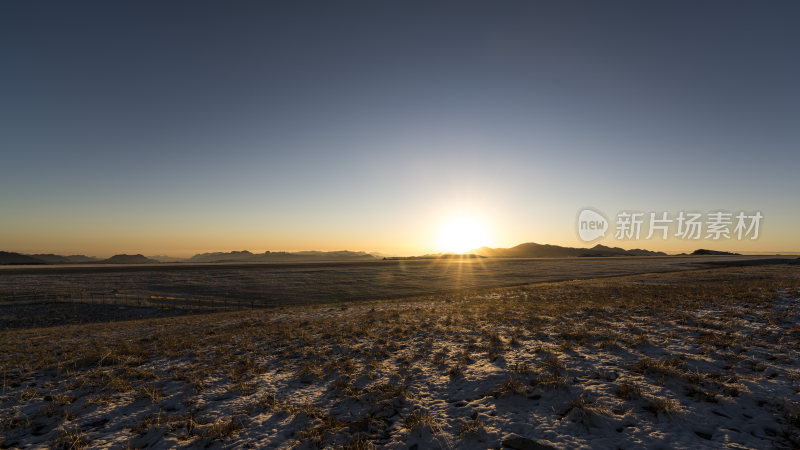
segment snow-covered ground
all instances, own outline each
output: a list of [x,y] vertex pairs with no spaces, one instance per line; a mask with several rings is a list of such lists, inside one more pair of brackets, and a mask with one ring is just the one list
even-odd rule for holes
[[452,448],[720,448],[792,447],[800,445],[800,270],[792,266],[776,266],[713,270],[534,285],[410,299],[267,310],[4,332],[0,336],[3,388],[0,406],[0,444],[9,447],[65,446],[323,448],[327,447]]

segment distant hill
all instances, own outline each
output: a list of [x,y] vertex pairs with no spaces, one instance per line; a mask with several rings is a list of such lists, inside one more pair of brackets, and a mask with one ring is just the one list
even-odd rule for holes
[[54,254],[33,254],[32,257],[39,259],[48,264],[56,264],[95,263],[100,262],[99,258],[82,255],[72,255],[66,256]]
[[339,251],[325,252],[321,251],[277,252],[254,253],[246,251],[241,251],[206,253],[199,254],[187,259],[165,256],[146,257],[141,254],[118,254],[106,259],[102,259],[83,255],[74,255],[66,256],[54,254],[43,254],[29,255],[11,252],[0,251],[0,265],[24,265],[33,264],[37,265],[62,264],[143,264],[163,262],[198,262],[205,263],[228,262],[274,262],[333,261],[372,261],[381,259],[367,252]]
[[125,254],[119,254],[98,262],[108,264],[138,264],[155,263],[159,261],[148,258],[140,254],[131,255]]
[[698,249],[691,253],[691,255],[740,255],[739,253],[735,253],[723,251],[719,251],[704,249]]
[[[165,256],[146,257],[141,254],[118,254],[106,259],[80,255],[35,254],[31,255],[0,251],[0,265],[51,264],[143,264],[163,262],[212,263],[237,262],[276,262],[324,262],[347,261],[375,261],[383,259],[451,259],[491,257],[500,258],[547,258],[580,257],[633,256],[665,256],[665,253],[638,249],[627,250],[617,247],[610,247],[599,244],[590,248],[580,248],[534,243],[525,243],[509,248],[494,248],[482,247],[463,255],[457,254],[430,254],[408,257],[391,257],[356,251],[314,251],[254,253],[246,250],[226,252],[214,252],[198,254],[187,259]],[[735,253],[698,249],[691,255],[735,255]]]
[[28,255],[11,252],[0,251],[0,265],[18,265],[37,264],[35,265],[43,264],[47,264],[47,262],[41,259]]
[[471,252],[470,253],[482,256],[501,258],[548,258],[571,257],[595,257],[618,256],[666,256],[666,253],[637,249],[626,250],[618,247],[612,247],[604,246],[599,244],[591,248],[584,248],[564,247],[555,245],[531,243],[525,243],[509,248],[494,248],[482,247]]
[[[77,255],[62,256],[51,253],[43,253],[32,255],[25,255],[21,253],[5,252],[0,251],[0,265],[19,264],[86,264],[101,263],[124,264],[135,264],[132,262],[123,262],[128,260],[134,261],[131,257],[143,256],[141,255],[117,255],[111,258],[105,260],[101,260],[93,256]],[[141,260],[137,258],[135,260]]]
[[152,256],[147,256],[147,258],[163,263],[167,263],[184,262],[186,261],[186,258],[175,257],[166,255],[156,255]]
[[71,262],[74,263],[84,263],[82,264],[91,263],[96,263],[100,261],[100,259],[96,257],[87,256],[83,255],[70,255],[65,257]]
[[218,262],[241,261],[249,260],[255,256],[254,254],[245,250],[243,251],[221,252],[216,252],[204,253],[195,255],[188,259],[189,262]]
[[67,257],[61,255],[51,254],[34,254],[29,256],[31,256],[35,258],[43,261],[48,264],[69,264],[73,262]]
[[369,253],[348,251],[333,251],[329,252],[315,251],[287,252],[276,252],[254,253],[244,250],[241,251],[205,253],[196,255],[188,259],[189,262],[202,262],[206,263],[227,262],[280,262],[303,261],[370,261],[378,259]]

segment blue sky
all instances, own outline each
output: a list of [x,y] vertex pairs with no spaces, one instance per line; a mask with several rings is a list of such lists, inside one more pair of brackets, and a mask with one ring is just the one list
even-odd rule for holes
[[[371,2],[4,2],[0,8],[0,51],[5,66],[0,75],[0,248],[14,251],[107,254],[123,251],[178,254],[247,248],[252,250],[351,249],[405,254],[436,250],[436,234],[444,221],[466,215],[485,223],[495,247],[530,241],[580,246],[573,223],[578,210],[589,205],[612,215],[619,210],[761,210],[765,217],[762,237],[756,242],[708,242],[701,246],[751,251],[800,251],[796,230],[800,131],[799,7],[793,2]],[[603,244],[681,251],[700,246],[698,242],[615,242],[612,238]]]

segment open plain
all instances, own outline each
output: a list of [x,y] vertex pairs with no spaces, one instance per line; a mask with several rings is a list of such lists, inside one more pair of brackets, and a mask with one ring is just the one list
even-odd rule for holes
[[625,448],[639,446],[683,448],[753,448],[797,446],[800,423],[800,265],[768,264],[614,276],[581,280],[536,282],[503,287],[472,287],[445,292],[389,298],[277,304],[268,308],[40,328],[10,329],[0,333],[2,388],[0,404],[0,441],[4,447],[143,447],[376,448]]

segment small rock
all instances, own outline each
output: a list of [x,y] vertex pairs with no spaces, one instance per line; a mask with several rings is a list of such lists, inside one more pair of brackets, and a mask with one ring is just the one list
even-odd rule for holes
[[359,433],[365,433],[369,431],[369,424],[363,421],[354,422],[350,423],[348,427],[348,431],[352,434]]
[[503,440],[502,443],[503,447],[518,450],[556,450],[555,447],[546,444],[542,444],[534,440],[518,436],[512,436]]
[[694,430],[695,434],[701,438],[707,440],[711,440],[712,438],[712,434],[710,433],[705,432],[697,430]]

